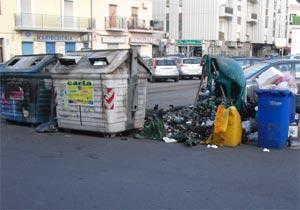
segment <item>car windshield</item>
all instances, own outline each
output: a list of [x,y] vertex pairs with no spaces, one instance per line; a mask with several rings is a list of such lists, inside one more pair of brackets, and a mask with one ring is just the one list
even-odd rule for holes
[[159,66],[176,66],[176,61],[174,60],[165,59],[163,60],[156,60],[156,65]]
[[200,64],[201,60],[200,58],[194,58],[192,59],[185,59],[183,60],[183,64]]
[[268,63],[258,63],[256,64],[255,64],[249,67],[244,70],[244,75],[247,81],[249,79],[254,75],[260,71],[264,68],[270,64]]

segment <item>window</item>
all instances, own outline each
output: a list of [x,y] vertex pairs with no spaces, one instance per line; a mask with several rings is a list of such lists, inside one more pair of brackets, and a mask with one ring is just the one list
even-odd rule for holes
[[182,13],[179,13],[179,39],[182,39]]
[[0,16],[2,14],[1,11],[1,0],[0,1]]
[[241,17],[237,17],[237,24],[240,25],[241,25]]
[[292,64],[278,64],[280,65],[276,65],[275,68],[282,72],[285,72],[292,73]]
[[269,18],[270,17],[266,16],[265,21],[265,28],[268,28],[268,24]]
[[237,11],[241,11],[241,5],[238,5],[237,9],[239,10]]
[[169,8],[170,6],[170,0],[166,0],[166,7]]
[[169,32],[169,13],[167,13],[166,16],[166,31]]
[[179,0],[179,7],[182,7],[183,5],[183,0]]

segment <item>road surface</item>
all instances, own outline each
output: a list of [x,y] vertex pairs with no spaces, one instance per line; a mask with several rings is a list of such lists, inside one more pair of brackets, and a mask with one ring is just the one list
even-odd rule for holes
[[[186,209],[246,209],[299,209],[300,182],[299,178],[300,164],[300,150],[273,150],[269,153],[263,152],[261,148],[252,145],[245,145],[235,148],[227,148],[209,149],[204,146],[199,146],[188,148],[181,144],[167,144],[158,141],[144,140],[139,140],[128,137],[104,138],[97,134],[73,132],[62,132],[50,134],[38,134],[30,127],[8,124],[1,122],[1,209],[112,209],[116,208],[125,209],[173,209],[177,208]],[[196,87],[190,83],[197,83],[196,80],[177,83],[160,83],[150,84],[148,103],[150,107],[156,103],[165,106],[176,103],[180,105],[192,103]]]

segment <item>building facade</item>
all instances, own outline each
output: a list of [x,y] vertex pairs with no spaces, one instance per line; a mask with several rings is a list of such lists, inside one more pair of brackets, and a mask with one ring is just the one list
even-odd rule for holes
[[298,46],[300,41],[300,37],[298,37],[300,33],[300,3],[295,0],[291,0],[289,6],[289,19],[288,38],[288,46],[287,51],[291,54],[299,53],[300,46]]
[[62,53],[90,49],[107,49],[128,48],[132,45],[138,45],[142,55],[152,56],[152,47],[157,46],[159,42],[152,35],[162,30],[162,24],[152,19],[152,0],[130,0],[126,1],[122,0],[0,0],[0,62],[7,60],[14,55],[24,54]]
[[160,20],[165,21],[166,36],[170,41],[170,45],[175,45],[175,50],[186,52],[191,55],[197,54],[210,53],[232,55],[242,55],[251,56],[252,54],[260,56],[264,54],[271,53],[275,48],[275,42],[277,38],[287,38],[288,8],[288,0],[212,0],[208,1],[204,0],[153,0],[153,18]]

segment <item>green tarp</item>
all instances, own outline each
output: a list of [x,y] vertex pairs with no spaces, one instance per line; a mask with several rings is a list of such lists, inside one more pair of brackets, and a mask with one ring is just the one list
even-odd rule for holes
[[205,55],[203,59],[204,64],[202,73],[207,76],[207,86],[209,91],[211,95],[215,95],[221,98],[222,93],[220,85],[224,91],[226,98],[232,100],[239,111],[241,111],[245,92],[246,85],[246,81],[244,77],[244,74],[242,69],[237,62],[232,59],[220,56],[215,56]]

